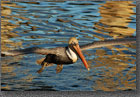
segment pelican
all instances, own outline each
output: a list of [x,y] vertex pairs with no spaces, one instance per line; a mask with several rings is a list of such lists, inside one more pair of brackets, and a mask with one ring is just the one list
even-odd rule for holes
[[74,37],[73,37],[69,39],[68,46],[66,47],[59,47],[47,49],[43,48],[35,47],[23,49],[15,50],[11,50],[6,52],[2,52],[2,55],[8,55],[13,56],[26,54],[35,53],[39,54],[46,55],[46,57],[37,61],[38,64],[41,64],[42,67],[36,72],[41,73],[44,69],[44,68],[52,65],[53,64],[57,64],[56,70],[56,74],[57,73],[61,72],[63,68],[63,64],[72,64],[76,62],[78,58],[79,57],[82,61],[84,65],[89,72],[90,68],[82,52],[84,50],[95,48],[107,46],[116,45],[127,44],[136,43],[136,38],[129,38],[119,39],[109,40],[99,41],[95,41],[91,43],[84,45],[79,46],[79,44],[78,40]]

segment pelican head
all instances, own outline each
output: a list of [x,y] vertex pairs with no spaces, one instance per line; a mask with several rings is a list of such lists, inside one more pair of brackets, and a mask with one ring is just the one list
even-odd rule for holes
[[69,45],[72,44],[79,44],[78,40],[74,37],[70,38],[68,43]]
[[77,55],[78,55],[84,64],[88,71],[90,70],[89,67],[89,65],[88,65],[86,60],[85,59],[84,55],[82,53],[81,49],[80,49],[78,40],[74,37],[72,37],[71,39],[70,37],[68,44],[69,44],[68,49],[66,52],[70,59],[72,59],[73,62],[76,62],[77,60]]

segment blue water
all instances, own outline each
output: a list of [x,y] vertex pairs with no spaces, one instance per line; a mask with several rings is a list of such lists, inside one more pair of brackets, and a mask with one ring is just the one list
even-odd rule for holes
[[[19,45],[18,48],[41,47],[46,48],[50,48],[61,47],[67,46],[67,43],[70,37],[75,37],[79,39],[79,45],[84,44],[99,40],[108,39],[113,39],[115,36],[119,38],[132,36],[136,36],[136,15],[128,12],[126,16],[120,11],[124,9],[117,10],[121,12],[116,12],[116,16],[113,15],[111,10],[108,14],[104,9],[111,8],[108,2],[104,1],[97,2],[91,1],[76,1],[54,2],[45,2],[41,1],[37,3],[21,2],[11,2],[13,6],[9,4],[3,6],[10,9],[11,11],[10,15],[2,17],[2,19],[8,19],[5,17],[9,17],[8,23],[18,26],[7,33],[13,33],[19,36],[8,38],[15,43],[21,42],[22,46]],[[11,56],[2,57],[2,90],[35,90],[74,91],[96,91],[100,90],[104,91],[131,90],[135,90],[136,80],[136,68],[136,45],[131,43],[131,45],[117,46],[98,48],[88,50],[83,52],[84,55],[91,67],[91,71],[87,71],[80,59],[76,63],[64,66],[62,72],[56,75],[56,65],[46,68],[41,74],[35,73],[41,66],[36,63],[36,60],[45,57],[44,55],[32,54],[21,56],[9,57]],[[126,29],[132,28],[131,34],[124,34],[125,32],[128,33]],[[14,46],[11,46],[10,43],[7,43],[8,47],[12,49],[18,49]],[[103,22],[109,18],[110,18],[109,20],[113,20],[108,24]],[[136,7],[134,7],[129,11],[136,12]],[[125,20],[129,19],[128,25]],[[115,25],[116,29],[110,28]],[[116,6],[111,1],[110,4]],[[124,28],[120,28],[121,23]],[[120,31],[123,31],[124,29],[125,31],[120,34]],[[133,2],[129,4],[137,4]],[[124,22],[120,20],[124,18]],[[118,5],[123,3],[119,2]],[[118,9],[119,6],[114,8]],[[122,17],[119,17],[120,13]],[[107,7],[104,5],[107,4]],[[122,22],[118,22],[119,20]],[[118,31],[117,33],[116,28]]]

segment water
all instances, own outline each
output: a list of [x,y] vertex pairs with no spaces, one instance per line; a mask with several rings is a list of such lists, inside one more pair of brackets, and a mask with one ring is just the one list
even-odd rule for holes
[[[94,41],[108,39],[124,38],[125,37],[136,36],[136,2],[129,1],[102,1],[98,2],[90,1],[76,1],[54,2],[45,2],[41,1],[39,2],[2,2],[2,29],[1,46],[2,51],[5,51],[13,49],[25,48],[34,47],[53,48],[61,46],[67,46],[67,43],[70,37],[75,37],[79,39],[79,44],[86,44]],[[136,89],[136,44],[127,45],[113,46],[92,49],[83,51],[83,53],[91,68],[92,69],[88,72],[81,61],[79,59],[76,63],[64,66],[62,72],[56,75],[56,65],[46,68],[41,74],[35,73],[41,66],[36,63],[36,60],[40,59],[44,57],[44,55],[34,54],[27,54],[29,55],[11,57],[11,56],[2,57],[2,73],[1,82],[2,90],[37,90],[60,91],[99,91],[97,90],[106,91],[135,90]]]

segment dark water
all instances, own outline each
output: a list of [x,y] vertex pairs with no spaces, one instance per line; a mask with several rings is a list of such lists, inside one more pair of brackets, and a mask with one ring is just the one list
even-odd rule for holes
[[[102,1],[98,2],[90,1],[66,1],[64,2],[2,2],[2,27],[1,35],[2,45],[1,49],[4,51],[12,49],[34,47],[52,48],[60,46],[67,46],[67,43],[70,37],[75,37],[79,39],[79,44],[84,44],[92,42],[96,40],[112,39],[136,36],[136,2],[126,1],[121,2],[115,1],[107,1],[109,2]],[[13,57],[7,56],[1,58],[2,62],[2,75],[1,80],[2,90],[44,90],[67,91],[95,91],[99,90],[106,91],[131,90],[136,90],[136,44],[123,45],[113,46],[91,49],[92,50],[83,51],[84,55],[90,66],[91,70],[88,72],[81,61],[79,59],[76,63],[64,66],[63,70],[60,74],[56,74],[56,65],[46,68],[41,74],[35,73],[41,66],[36,63],[36,59],[37,60],[44,57],[43,55],[34,54],[30,54],[22,56],[17,56]]]

